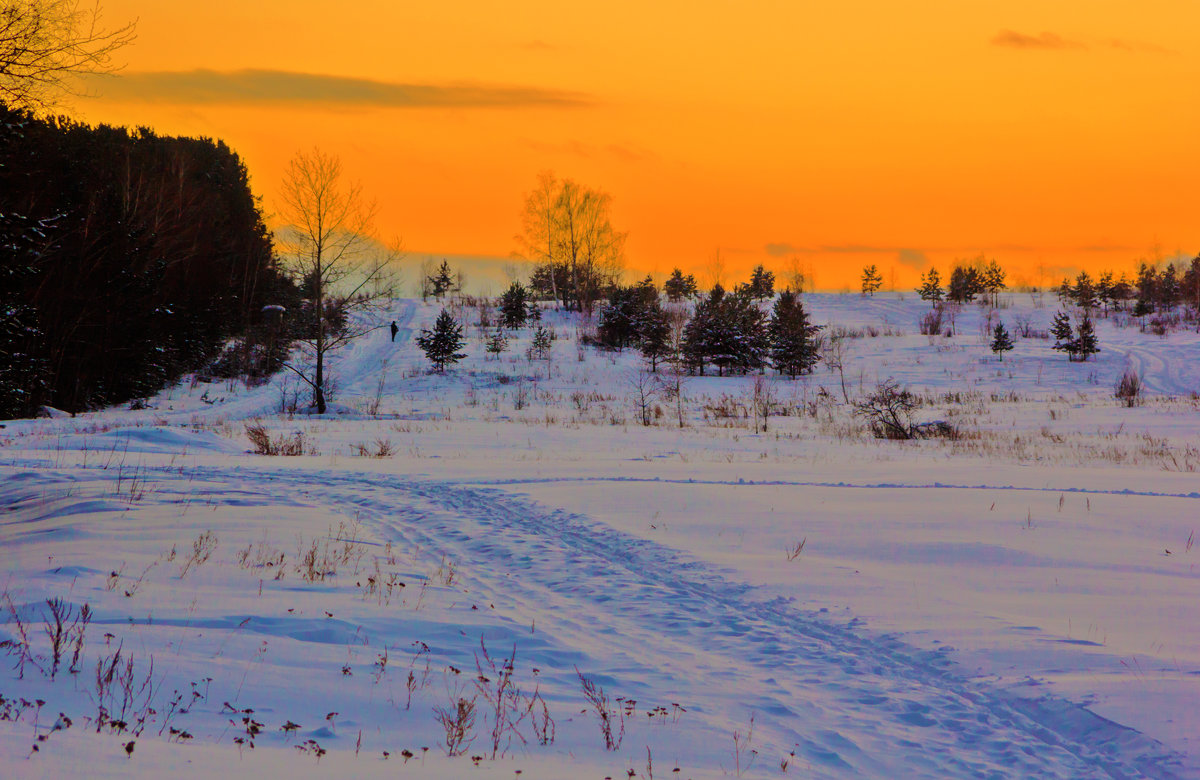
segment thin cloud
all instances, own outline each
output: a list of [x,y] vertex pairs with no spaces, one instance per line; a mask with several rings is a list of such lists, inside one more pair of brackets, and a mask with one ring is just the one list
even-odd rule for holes
[[89,78],[90,85],[106,97],[119,100],[189,104],[288,104],[404,108],[495,108],[538,107],[567,108],[585,106],[592,102],[588,96],[578,93],[527,87],[468,84],[445,85],[396,83],[349,77],[284,71],[251,69],[226,72],[198,69],[190,71],[129,72],[116,77]]
[[1165,47],[1155,44],[1114,38],[1104,41],[1104,45],[1110,48],[1120,51],[1134,53],[1165,54],[1173,54],[1177,52]]
[[991,39],[991,43],[996,46],[1024,50],[1078,50],[1088,48],[1081,43],[1066,39],[1053,32],[1042,32],[1036,36],[1005,29]]
[[927,255],[922,250],[908,249],[902,249],[898,251],[897,259],[900,264],[906,266],[916,269],[920,269],[926,267],[929,263]]
[[524,145],[540,153],[547,154],[576,156],[585,159],[596,159],[609,158],[628,163],[647,161],[655,157],[652,153],[626,145],[618,144],[597,145],[584,143],[576,140],[572,140],[561,143],[553,143],[534,140],[523,140]]
[[899,264],[920,268],[928,264],[930,254],[949,254],[965,257],[983,255],[1027,254],[1042,251],[1057,251],[1103,253],[1134,250],[1129,246],[1100,244],[1062,247],[1038,247],[1024,244],[1004,243],[982,246],[934,246],[924,247],[854,244],[798,245],[787,242],[772,242],[765,245],[764,249],[770,257],[785,257],[793,255],[831,255],[846,254],[895,255]]

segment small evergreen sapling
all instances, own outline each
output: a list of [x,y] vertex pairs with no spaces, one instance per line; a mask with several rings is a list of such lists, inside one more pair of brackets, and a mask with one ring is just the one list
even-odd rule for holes
[[1004,358],[1004,352],[1010,351],[1015,347],[1012,338],[1005,328],[1002,322],[997,322],[993,332],[993,339],[991,345],[991,350],[1000,356],[1002,362]]
[[500,354],[507,350],[508,346],[508,340],[503,329],[497,328],[488,338],[486,342],[485,348],[488,353],[499,357]]
[[534,332],[530,345],[527,350],[526,356],[530,361],[540,359],[549,360],[551,354],[552,344],[552,337],[550,331],[539,325]]
[[467,356],[459,351],[464,343],[462,327],[447,310],[443,309],[438,317],[432,330],[423,330],[416,339],[416,343],[422,350],[438,372],[443,372],[447,366],[456,363]]

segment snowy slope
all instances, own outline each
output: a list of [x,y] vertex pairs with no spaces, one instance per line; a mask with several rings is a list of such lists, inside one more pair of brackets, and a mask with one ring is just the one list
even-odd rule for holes
[[[208,774],[219,771],[352,776],[407,770],[423,776],[711,776],[926,777],[1200,777],[1194,700],[1200,691],[1200,622],[1195,620],[1199,550],[1191,549],[1199,488],[1196,334],[1176,332],[1163,339],[1100,322],[1101,359],[1072,365],[1040,339],[1022,340],[1000,365],[983,344],[976,307],[961,313],[956,338],[915,336],[923,303],[891,297],[809,296],[818,322],[899,335],[854,338],[846,374],[852,395],[888,375],[944,396],[922,414],[951,420],[968,434],[956,441],[876,442],[842,402],[839,377],[823,369],[801,382],[771,381],[786,416],[772,416],[767,433],[711,411],[744,401],[753,378],[693,378],[684,383],[686,427],[679,428],[670,398],[654,427],[636,426],[630,391],[638,358],[577,348],[577,323],[548,311],[557,339],[550,365],[524,358],[525,332],[501,360],[488,360],[473,326],[467,361],[443,377],[427,373],[411,339],[440,309],[405,300],[385,316],[403,328],[394,345],[382,327],[337,356],[337,412],[322,418],[278,414],[288,376],[259,388],[184,383],[152,400],[148,411],[112,410],[66,419],[9,422],[0,434],[0,531],[6,639],[30,644],[22,679],[15,647],[0,684],[0,747],[17,776]],[[45,598],[94,609],[75,675],[63,666],[52,681]],[[522,694],[492,761],[494,716],[483,693],[497,677],[484,654],[508,658]],[[96,663],[134,659],[125,730],[96,722],[123,698],[97,692]],[[309,455],[291,459],[252,455],[242,426],[256,418],[279,436],[302,435]],[[448,757],[438,713],[475,697],[474,740],[462,756]],[[1111,383],[1130,364],[1160,396],[1127,410],[1111,399]],[[599,717],[582,692],[581,672],[604,690],[619,748],[606,751]],[[1053,312],[1015,295],[1000,315],[1046,324]],[[74,725],[53,730],[61,711]]]

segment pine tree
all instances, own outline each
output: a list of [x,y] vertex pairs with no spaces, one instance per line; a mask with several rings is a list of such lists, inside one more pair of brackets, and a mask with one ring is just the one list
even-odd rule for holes
[[511,330],[517,330],[524,327],[529,315],[529,297],[525,287],[515,280],[501,297],[500,304],[503,326]]
[[944,295],[944,291],[940,283],[940,277],[935,267],[930,269],[926,274],[922,275],[921,282],[921,286],[916,290],[919,294],[922,300],[927,301],[935,305],[943,299]]
[[948,286],[947,297],[950,301],[961,303],[974,301],[984,289],[981,274],[976,268],[959,265],[952,270]]
[[1187,303],[1193,307],[1196,314],[1200,317],[1200,255],[1192,259],[1189,267],[1182,277],[1181,288],[1182,296]]
[[1134,297],[1134,289],[1132,284],[1124,272],[1120,277],[1113,285],[1111,295],[1114,308],[1126,308],[1127,302]]
[[810,323],[799,296],[790,290],[783,291],[776,301],[768,329],[770,345],[770,359],[772,367],[794,379],[800,373],[810,372],[819,359],[816,340],[820,327]]
[[1158,299],[1158,290],[1159,276],[1155,269],[1143,262],[1140,266],[1135,284],[1137,292],[1137,298],[1151,305]]
[[1066,352],[1069,360],[1073,361],[1078,350],[1078,344],[1075,339],[1069,316],[1065,311],[1059,311],[1055,316],[1051,328],[1051,333],[1054,337],[1056,342],[1053,349]]
[[1001,362],[1005,351],[1010,351],[1015,347],[1012,339],[1001,321],[996,324],[993,333],[993,339],[991,345],[991,350],[1000,356]]
[[874,292],[878,291],[882,284],[882,278],[876,266],[874,264],[866,266],[863,270],[861,286],[863,296],[869,295],[873,296]]
[[1181,287],[1175,266],[1171,262],[1160,276],[1157,291],[1157,303],[1170,312],[1179,302],[1181,295]]
[[1071,300],[1086,312],[1093,310],[1097,304],[1097,299],[1095,287],[1090,276],[1086,271],[1082,271],[1078,276],[1071,290]]
[[1114,303],[1114,292],[1115,284],[1112,271],[1104,271],[1100,275],[1095,286],[1097,300],[1102,307],[1105,315]]
[[773,272],[767,270],[760,264],[753,269],[749,285],[749,292],[751,297],[756,300],[766,300],[772,298],[774,295],[775,276]]
[[440,299],[455,289],[456,279],[450,268],[448,262],[444,259],[436,272],[427,279],[429,287],[434,297]]
[[999,306],[999,295],[1006,287],[1006,273],[996,260],[992,259],[985,268],[980,276],[983,289],[989,297],[992,306]]
[[456,363],[466,357],[466,353],[458,353],[464,343],[462,327],[447,310],[443,309],[438,317],[432,330],[423,330],[416,339],[416,343],[422,350],[438,372],[443,372],[447,365]]
[[678,302],[684,299],[695,297],[697,290],[697,286],[694,276],[690,274],[685,277],[679,268],[675,268],[665,283],[663,289],[669,301]]
[[1100,352],[1100,350],[1092,321],[1089,315],[1085,313],[1078,329],[1075,341],[1078,359],[1082,361],[1087,361],[1090,355]]

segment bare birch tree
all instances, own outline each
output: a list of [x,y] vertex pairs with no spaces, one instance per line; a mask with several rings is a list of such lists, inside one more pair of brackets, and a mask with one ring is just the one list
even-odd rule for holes
[[590,313],[605,287],[619,278],[623,262],[626,234],[615,230],[611,224],[611,195],[588,188],[571,180],[557,180],[552,173],[544,172],[539,177],[537,186],[527,197],[522,214],[523,232],[516,237],[523,256],[535,265],[532,284],[537,291],[547,293],[570,309]]
[[98,0],[89,3],[82,0],[0,0],[0,100],[18,108],[45,110],[55,107],[63,95],[80,94],[78,77],[93,74],[110,73],[118,68],[113,62],[114,54],[135,39],[135,22],[107,29],[102,23],[101,5]]
[[298,278],[309,307],[304,329],[299,341],[311,363],[311,369],[288,366],[311,387],[317,414],[325,414],[327,381],[326,358],[333,351],[377,327],[367,316],[351,317],[354,313],[365,314],[394,297],[393,266],[402,257],[398,241],[391,243],[381,257],[380,246],[373,238],[374,204],[364,201],[359,183],[343,183],[340,159],[316,149],[296,155],[286,170],[282,187],[280,216],[287,225],[278,233],[285,260]]

